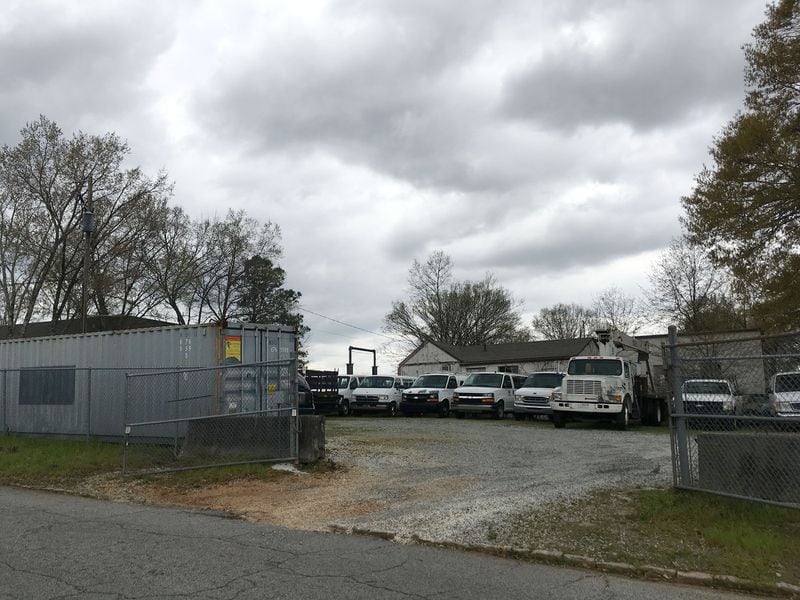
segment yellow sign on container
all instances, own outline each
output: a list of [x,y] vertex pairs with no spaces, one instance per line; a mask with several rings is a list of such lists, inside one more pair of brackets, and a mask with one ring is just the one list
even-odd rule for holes
[[242,359],[241,336],[225,336],[225,359],[235,359],[240,363]]

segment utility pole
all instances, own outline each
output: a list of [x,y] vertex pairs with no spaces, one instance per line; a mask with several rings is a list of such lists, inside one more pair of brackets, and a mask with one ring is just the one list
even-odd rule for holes
[[92,234],[95,229],[93,207],[93,177],[91,172],[88,177],[88,186],[86,199],[84,200],[83,223],[83,231],[85,243],[84,251],[83,272],[82,309],[82,333],[86,333],[86,326],[88,295],[89,275],[91,259],[91,242]]

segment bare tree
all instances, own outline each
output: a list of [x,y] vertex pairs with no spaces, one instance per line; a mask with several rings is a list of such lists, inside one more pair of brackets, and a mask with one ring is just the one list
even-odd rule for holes
[[534,332],[545,339],[549,340],[583,338],[591,335],[597,324],[597,318],[592,310],[574,303],[567,304],[559,303],[540,310],[538,316],[533,318],[532,325]]
[[179,208],[167,207],[172,187],[163,171],[151,179],[137,168],[125,169],[123,163],[129,152],[127,144],[113,133],[97,136],[78,133],[67,139],[56,124],[43,116],[21,130],[21,140],[15,147],[0,147],[0,322],[23,330],[34,316],[54,321],[81,315],[86,240],[82,228],[84,209],[88,208],[88,182],[92,180],[92,205],[95,227],[90,239],[89,311],[100,315],[115,314],[163,317],[172,312],[179,323],[200,322],[205,318],[221,320],[229,319],[248,259],[258,256],[270,262],[281,256],[280,227],[270,222],[260,223],[240,211],[229,211],[224,219],[193,221]]
[[599,325],[632,335],[640,331],[647,321],[646,311],[642,304],[637,298],[627,295],[617,287],[609,287],[598,294],[594,299],[591,311],[594,315]]
[[449,256],[439,250],[429,256],[424,263],[414,260],[408,276],[409,300],[392,302],[392,310],[385,316],[385,331],[398,335],[409,344],[416,345],[427,340],[461,346],[529,340],[529,333],[521,324],[517,302],[508,290],[498,285],[493,275],[488,273],[482,281],[454,281],[452,274],[452,261]]
[[227,319],[235,302],[235,292],[243,277],[246,261],[255,255],[272,260],[281,257],[280,229],[277,225],[270,222],[262,224],[245,215],[244,211],[229,210],[224,220],[216,220],[205,223],[201,227],[206,231],[205,244],[201,255],[204,266],[198,290],[200,310],[197,316],[199,322],[203,317],[202,308],[206,306],[214,319],[219,320]]
[[[84,246],[81,226],[89,176],[94,180],[93,206],[96,226],[91,253],[98,259],[93,266],[93,302],[100,313],[108,313],[107,303],[110,298],[124,299],[122,309],[130,305],[133,273],[122,265],[130,262],[135,247],[143,242],[142,225],[148,217],[150,207],[170,193],[170,186],[164,173],[151,180],[136,169],[123,170],[122,164],[129,151],[126,143],[113,134],[95,136],[79,133],[66,140],[58,126],[43,116],[37,121],[23,128],[21,142],[12,148],[4,147],[0,153],[0,182],[4,205],[3,223],[17,222],[27,230],[27,236],[15,236],[7,227],[2,230],[4,248],[11,265],[5,272],[4,293],[14,323],[21,322],[23,329],[35,314],[54,320],[76,315],[80,310],[80,291]],[[24,304],[20,303],[19,284],[24,286]],[[116,274],[124,271],[126,277],[121,279]],[[24,222],[16,221],[24,214]],[[20,252],[15,257],[13,247]]]
[[691,243],[685,238],[675,238],[655,264],[650,275],[651,291],[649,302],[652,311],[664,321],[675,323],[682,331],[697,332],[740,327],[746,325],[742,310],[736,306],[729,273],[713,265],[707,250]]
[[205,263],[201,254],[203,246],[203,230],[192,223],[187,214],[179,207],[162,207],[156,218],[159,224],[153,241],[154,257],[148,264],[147,268],[160,297],[179,324],[187,324],[190,320],[198,283],[205,276]]

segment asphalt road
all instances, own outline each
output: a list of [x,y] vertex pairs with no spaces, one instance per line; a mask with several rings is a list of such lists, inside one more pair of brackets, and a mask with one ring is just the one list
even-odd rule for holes
[[732,594],[680,586],[636,581],[584,571],[516,562],[511,560],[352,536],[294,531],[184,510],[105,502],[69,496],[0,487],[0,599],[138,598],[257,599],[271,598],[347,599],[440,598],[633,599],[730,599]]

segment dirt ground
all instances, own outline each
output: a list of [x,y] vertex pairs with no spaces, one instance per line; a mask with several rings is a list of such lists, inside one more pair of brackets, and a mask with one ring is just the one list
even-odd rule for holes
[[86,493],[107,498],[226,511],[253,521],[266,522],[292,528],[323,531],[338,528],[393,532],[400,541],[417,536],[434,540],[467,543],[486,543],[496,539],[512,516],[530,508],[575,499],[597,489],[665,486],[670,472],[669,438],[664,432],[647,429],[623,432],[600,428],[556,430],[546,423],[454,419],[361,417],[327,419],[327,451],[334,469],[283,473],[268,481],[245,480],[199,489],[172,488],[132,479],[123,486],[99,478],[88,484]]

